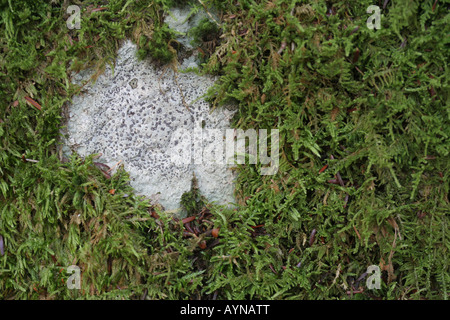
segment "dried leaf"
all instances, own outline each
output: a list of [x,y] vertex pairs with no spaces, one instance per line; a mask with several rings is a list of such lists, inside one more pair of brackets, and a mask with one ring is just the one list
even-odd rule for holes
[[182,223],[185,224],[190,222],[194,220],[195,220],[196,217],[194,216],[190,216],[192,217],[189,217],[182,219]]

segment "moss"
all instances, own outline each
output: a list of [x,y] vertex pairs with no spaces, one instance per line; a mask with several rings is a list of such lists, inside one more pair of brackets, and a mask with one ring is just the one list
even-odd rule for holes
[[216,23],[215,23],[211,21],[207,18],[202,18],[204,19],[200,20],[197,26],[192,28],[189,32],[192,37],[193,37],[192,44],[195,45],[199,45],[205,42],[211,41],[215,39],[219,34],[219,29]]
[[141,37],[140,43],[146,43],[142,45],[138,51],[138,57],[143,60],[145,57],[150,56],[154,59],[163,64],[170,62],[176,56],[176,52],[170,43],[174,36],[174,32],[167,27],[167,25],[162,25],[161,27],[154,30],[151,38],[149,39],[144,36]]
[[[446,262],[438,258],[448,251],[448,216],[444,213],[448,204],[448,158],[449,113],[445,105],[448,98],[448,66],[445,36],[448,31],[446,5],[436,6],[434,1],[391,1],[382,12],[382,28],[374,31],[366,28],[366,9],[373,2],[327,1],[277,1],[256,3],[248,1],[216,1],[216,5],[227,6],[222,43],[208,61],[207,70],[222,75],[219,82],[209,92],[214,107],[232,98],[239,101],[239,116],[234,124],[240,128],[276,128],[280,130],[280,168],[276,176],[264,177],[259,175],[259,165],[247,165],[240,168],[237,186],[243,209],[238,220],[231,217],[227,228],[236,232],[257,226],[257,232],[234,234],[240,241],[224,243],[216,253],[239,256],[239,266],[247,268],[252,281],[241,282],[242,273],[224,261],[220,268],[225,276],[211,279],[211,288],[223,288],[232,298],[271,297],[290,299],[346,298],[357,278],[372,264],[381,266],[383,279],[381,291],[370,291],[360,282],[363,291],[356,298],[445,298],[447,290]],[[418,212],[428,212],[422,218],[418,218]],[[339,174],[343,183],[335,185]],[[244,243],[252,243],[251,249]]]
[[207,203],[207,200],[202,196],[198,187],[198,182],[194,173],[193,176],[190,191],[183,193],[179,204],[183,207],[189,217],[200,212]]
[[198,48],[201,57],[203,61],[206,61],[208,58],[214,51],[216,47],[220,42],[219,38],[221,33],[220,29],[216,23],[205,17],[199,21],[198,25],[189,30],[189,34],[193,39],[190,44]]

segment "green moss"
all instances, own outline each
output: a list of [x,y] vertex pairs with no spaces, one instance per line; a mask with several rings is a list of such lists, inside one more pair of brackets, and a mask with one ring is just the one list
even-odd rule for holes
[[219,43],[220,30],[217,24],[206,17],[199,21],[198,25],[189,30],[189,34],[193,39],[190,44],[199,49],[201,59],[205,62],[214,51],[216,47]]
[[203,19],[199,21],[198,25],[189,30],[190,35],[193,37],[192,44],[195,45],[201,45],[202,43],[214,40],[219,34],[219,29],[216,23],[215,23],[211,21],[207,18],[203,18]]
[[151,39],[149,39],[144,36],[141,37],[141,44],[144,43],[141,47],[138,52],[138,56],[141,60],[149,55],[154,59],[163,64],[170,62],[176,55],[176,51],[171,47],[170,42],[174,37],[174,32],[171,30],[164,23],[160,28],[156,28],[153,32]]
[[[392,1],[382,13],[382,29],[373,31],[364,25],[369,15],[364,12],[373,1],[352,2],[348,1],[281,1],[256,3],[248,1],[216,1],[217,6],[227,6],[222,43],[208,61],[207,70],[222,75],[219,82],[210,91],[211,102],[216,106],[230,99],[239,100],[239,116],[234,124],[240,128],[276,128],[280,130],[281,144],[280,169],[275,176],[263,177],[258,174],[259,165],[241,166],[237,186],[244,208],[233,230],[238,233],[255,225],[264,225],[262,233],[247,233],[240,241],[224,243],[216,253],[237,255],[240,268],[246,269],[251,281],[242,281],[242,272],[225,262],[218,261],[224,277],[217,275],[211,282],[211,288],[225,290],[231,298],[315,299],[347,296],[351,283],[372,264],[383,267],[382,289],[377,291],[365,290],[358,298],[370,299],[375,296],[393,299],[404,297],[447,298],[447,264],[448,246],[448,192],[449,114],[446,106],[448,99],[448,50],[445,38],[450,28],[444,25],[449,16],[444,5],[433,7],[435,1]],[[330,183],[338,172],[344,181],[342,186]],[[315,241],[308,245],[312,230],[316,230]],[[251,250],[242,243],[252,243]]]
[[200,212],[203,207],[207,204],[207,200],[202,196],[198,187],[198,183],[194,173],[192,180],[190,191],[183,193],[179,204],[183,207],[189,217]]

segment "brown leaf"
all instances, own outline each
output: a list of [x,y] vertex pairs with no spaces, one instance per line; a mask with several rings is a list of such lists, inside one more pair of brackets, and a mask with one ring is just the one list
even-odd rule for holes
[[427,214],[427,212],[422,211],[418,211],[420,212],[417,212],[417,216],[419,219],[423,219]]
[[206,246],[206,242],[207,241],[203,240],[199,243],[199,247],[202,249],[204,249],[208,246]]
[[322,167],[319,171],[319,174],[326,170],[328,166],[327,163],[326,165]]
[[338,184],[340,183],[336,180],[338,179],[331,179],[326,181],[329,183],[334,184]]
[[182,223],[185,224],[190,222],[194,220],[195,220],[196,217],[194,216],[190,216],[192,217],[189,217],[182,219]]
[[108,171],[111,168],[107,165],[99,162],[93,162],[96,167],[102,170]]
[[336,175],[337,180],[339,184],[343,187],[344,187],[344,183],[339,172],[337,172]]
[[151,210],[151,216],[156,219],[159,219],[159,215],[155,212],[157,211]]
[[219,230],[218,228],[214,228],[212,231],[212,233],[211,233],[214,238],[217,238],[219,234]]

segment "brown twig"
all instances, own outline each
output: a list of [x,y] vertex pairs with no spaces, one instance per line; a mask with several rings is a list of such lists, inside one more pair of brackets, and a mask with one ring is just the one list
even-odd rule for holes
[[324,165],[319,171],[319,174],[326,170],[328,166],[328,164]]
[[432,7],[432,8],[433,13],[435,9],[437,4],[438,0],[435,0],[435,1]]
[[347,193],[344,200],[344,208],[346,208],[348,202],[349,196],[349,194]]
[[221,26],[214,18],[207,9],[206,5],[200,0],[198,0],[200,4],[204,7],[204,9],[209,16],[216,24],[220,29]]
[[37,103],[37,102],[30,98],[26,96],[24,97],[26,101],[35,107],[39,110],[41,111],[42,110],[41,105]]
[[354,225],[353,227],[357,235],[359,240],[361,240],[361,237],[358,231]]
[[271,265],[273,264],[269,264],[269,266],[273,273],[277,274],[277,273],[273,266]]
[[339,172],[337,172],[336,175],[337,180],[342,187],[343,187],[345,186],[343,181]]
[[122,162],[122,160],[119,160],[116,164],[107,171],[107,173],[111,172],[116,166]]

